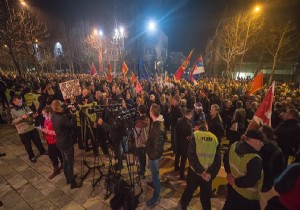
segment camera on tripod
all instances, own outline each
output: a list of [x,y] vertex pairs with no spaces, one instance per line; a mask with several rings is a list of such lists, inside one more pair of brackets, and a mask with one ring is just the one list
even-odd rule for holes
[[76,103],[72,103],[70,104],[63,104],[62,106],[63,112],[67,114],[72,114],[70,113],[75,112],[71,109],[74,107],[77,109],[75,110],[79,110],[78,104]]
[[135,122],[139,117],[139,114],[136,108],[132,108],[134,109],[123,110],[119,113],[118,114],[115,119],[116,119],[116,121],[119,125],[123,125],[124,123],[128,124],[129,123]]

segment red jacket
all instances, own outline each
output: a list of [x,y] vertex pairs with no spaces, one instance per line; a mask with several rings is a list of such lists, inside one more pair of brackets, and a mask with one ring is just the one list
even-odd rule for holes
[[44,137],[48,144],[56,144],[56,135],[52,124],[52,120],[50,119],[45,119],[44,124],[44,129],[46,129],[46,132],[44,132]]

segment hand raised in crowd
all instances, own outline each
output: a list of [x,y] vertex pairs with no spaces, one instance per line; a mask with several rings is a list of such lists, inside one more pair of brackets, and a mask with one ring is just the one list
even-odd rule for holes
[[226,176],[228,182],[230,185],[234,185],[235,183],[235,179],[232,174],[227,174],[227,178]]
[[208,182],[209,180],[210,182],[211,177],[210,173],[204,172],[201,174],[201,176],[204,180]]

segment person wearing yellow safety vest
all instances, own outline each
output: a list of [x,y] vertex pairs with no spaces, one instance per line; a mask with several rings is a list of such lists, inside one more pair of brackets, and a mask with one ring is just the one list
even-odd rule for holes
[[219,171],[221,166],[221,159],[219,143],[217,137],[212,133],[208,129],[208,124],[204,121],[196,122],[195,126],[199,126],[199,130],[194,132],[189,144],[188,153],[188,158],[190,165],[188,172],[187,181],[187,185],[182,195],[180,202],[182,210],[186,210],[193,196],[194,191],[200,186],[200,199],[203,210],[211,210],[211,202],[210,200],[212,192],[212,180],[215,178]]
[[224,163],[224,167],[227,174],[228,186],[227,184],[228,194],[227,199],[224,205],[223,210],[241,210],[239,209],[248,210],[260,210],[260,204],[259,202],[260,198],[260,194],[263,182],[263,162],[261,158],[258,153],[264,145],[265,141],[262,133],[258,130],[248,130],[241,141],[235,142],[225,154],[223,159]]

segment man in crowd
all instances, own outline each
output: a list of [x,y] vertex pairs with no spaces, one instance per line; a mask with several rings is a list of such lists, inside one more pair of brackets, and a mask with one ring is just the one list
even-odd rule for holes
[[227,184],[228,194],[226,201],[224,205],[223,210],[238,210],[242,209],[249,210],[260,210],[260,194],[263,182],[263,162],[261,158],[258,153],[264,145],[264,139],[263,135],[260,131],[256,130],[248,130],[243,141],[239,141],[232,144],[229,150],[225,153],[223,161],[224,161],[224,167],[227,174],[228,186]]
[[152,118],[153,122],[150,130],[148,139],[146,143],[146,152],[149,158],[149,166],[151,173],[152,180],[152,184],[154,189],[153,197],[149,200],[146,203],[148,207],[153,207],[159,203],[160,201],[160,190],[161,188],[159,172],[159,166],[163,151],[164,142],[165,138],[165,133],[164,120],[162,116],[161,114],[160,116],[160,106],[155,103],[151,105],[150,110],[150,117]]
[[189,144],[188,153],[188,157],[190,164],[187,179],[187,184],[186,188],[183,193],[180,201],[182,210],[186,210],[193,196],[194,191],[200,186],[200,199],[203,210],[211,210],[211,202],[210,200],[212,192],[212,181],[216,176],[221,166],[221,158],[218,139],[215,135],[208,130],[207,123],[202,121],[199,126],[199,130],[194,133],[192,138]]
[[288,164],[288,159],[290,154],[294,155],[296,150],[299,149],[300,143],[300,125],[298,120],[299,116],[299,114],[298,110],[294,109],[289,109],[284,116],[284,122],[280,123],[278,126],[275,130],[275,135],[277,138],[277,142],[282,151],[285,158],[285,168]]
[[183,112],[181,107],[179,103],[180,103],[180,96],[178,95],[174,95],[172,99],[172,103],[170,115],[171,129],[171,146],[174,154],[175,153],[177,152],[176,141],[176,131],[177,121],[178,119],[183,117]]
[[64,113],[61,105],[61,101],[55,100],[51,103],[51,107],[54,113],[53,112],[52,121],[54,130],[56,134],[56,142],[57,148],[61,151],[63,160],[63,164],[64,174],[65,175],[67,184],[70,184],[70,188],[72,189],[81,187],[81,183],[76,182],[73,169],[74,169],[74,147],[73,147],[75,140],[75,136],[74,134],[76,126],[72,119],[65,113]]
[[145,149],[147,138],[148,138],[150,121],[149,117],[146,114],[147,110],[146,106],[142,104],[138,107],[138,111],[140,115],[140,117],[137,121],[135,125],[134,136],[135,134],[135,142],[137,150],[137,155],[139,163],[139,170],[138,175],[139,173],[140,178],[144,178],[146,162],[146,154]]
[[34,163],[38,162],[37,161],[32,149],[31,142],[32,140],[35,145],[39,151],[41,155],[43,155],[47,154],[45,149],[42,144],[37,130],[34,125],[34,119],[37,115],[36,113],[34,114],[31,109],[27,106],[23,104],[23,101],[21,96],[16,94],[13,98],[12,103],[12,107],[8,112],[8,120],[13,126],[14,124],[16,128],[21,140],[24,145],[28,155],[30,161]]
[[210,114],[207,121],[208,123],[208,130],[213,133],[217,137],[219,142],[221,142],[221,140],[225,133],[225,131],[223,126],[223,122],[221,116],[219,115],[220,109],[220,108],[217,104],[213,104],[212,106],[211,104]]
[[[180,179],[185,180],[185,174],[184,174],[187,157],[187,156],[189,141],[191,138],[191,134],[192,136],[193,129],[191,121],[192,115],[192,110],[188,109],[186,112],[184,117],[179,119],[177,123],[177,127],[181,129],[176,129],[177,138],[176,139],[178,147],[177,152],[175,158],[175,171],[178,171],[180,168]],[[180,167],[179,164],[179,158],[180,160]]]

